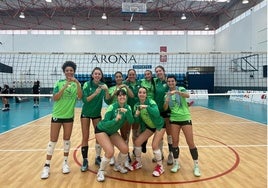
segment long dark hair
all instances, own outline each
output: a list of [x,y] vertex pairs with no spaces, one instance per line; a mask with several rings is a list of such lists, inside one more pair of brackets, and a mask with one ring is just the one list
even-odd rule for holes
[[100,71],[102,76],[100,81],[104,83],[105,83],[105,80],[102,69],[100,67],[96,67],[92,70],[91,75],[90,77],[92,82],[93,78],[93,76],[92,76],[95,70],[99,70]]

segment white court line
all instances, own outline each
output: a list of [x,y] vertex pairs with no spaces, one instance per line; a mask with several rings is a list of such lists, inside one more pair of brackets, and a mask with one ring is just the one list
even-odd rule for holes
[[[196,147],[199,148],[229,148],[227,147],[236,148],[246,148],[251,147],[249,148],[264,147],[268,147],[267,143],[266,145],[202,145]],[[33,152],[46,151],[46,149],[26,149],[22,150],[10,149],[0,149],[0,152]],[[79,150],[81,149],[79,148],[71,148],[72,151]],[[87,149],[91,150],[95,150],[95,147],[90,147]],[[180,148],[188,148],[188,146],[180,146]],[[58,151],[63,151],[63,149],[54,149]],[[162,148],[169,148],[166,146]],[[151,147],[146,147],[149,149],[151,149]],[[134,147],[130,147],[128,148],[132,148]]]

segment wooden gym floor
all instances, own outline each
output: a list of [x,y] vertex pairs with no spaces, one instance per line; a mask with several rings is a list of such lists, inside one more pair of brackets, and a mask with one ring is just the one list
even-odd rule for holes
[[[81,136],[80,119],[80,108],[76,108],[76,113],[73,132],[71,139],[72,145],[69,158],[69,164],[71,168],[71,173],[65,175],[61,173],[61,167],[63,159],[62,142],[62,131],[54,153],[51,165],[51,172],[50,177],[46,180],[40,180],[40,174],[45,161],[46,152],[46,148],[49,138],[50,115],[47,116],[0,135],[0,187],[25,188],[36,187],[40,188],[45,187],[51,188],[68,187],[76,187],[80,188],[87,187],[101,188],[99,187],[150,188],[154,187],[169,188],[173,187],[188,188],[267,188],[267,126],[262,124],[204,108],[203,107],[193,106],[191,109],[192,113],[195,142],[198,148],[199,154],[199,161],[202,177],[194,177],[192,172],[193,164],[186,142],[182,133],[180,140],[180,160],[181,168],[178,173],[172,173],[169,171],[171,167],[166,165],[167,153],[166,135],[164,139],[164,160],[165,172],[162,176],[157,178],[152,176],[152,171],[155,165],[151,160],[153,156],[149,141],[147,145],[147,153],[142,155],[143,168],[136,171],[125,174],[121,174],[113,171],[111,166],[107,170],[106,181],[102,183],[96,182],[96,172],[98,168],[94,163],[95,154],[94,145],[95,141],[92,126],[89,143],[89,159],[90,163],[88,172],[80,172],[80,167],[82,158],[80,150]],[[132,152],[132,143],[130,143],[130,151]]]

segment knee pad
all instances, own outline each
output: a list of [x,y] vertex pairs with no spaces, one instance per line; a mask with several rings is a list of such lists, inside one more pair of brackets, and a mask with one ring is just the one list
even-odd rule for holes
[[179,147],[173,147],[172,150],[174,158],[177,159],[179,156],[180,151]]
[[191,149],[190,148],[190,152],[193,160],[198,160],[198,151],[196,147]]
[[63,141],[64,145],[64,153],[68,153],[70,149],[70,144],[71,144],[70,140],[65,140]]
[[55,142],[49,141],[47,148],[47,155],[53,155],[54,150],[57,142]]

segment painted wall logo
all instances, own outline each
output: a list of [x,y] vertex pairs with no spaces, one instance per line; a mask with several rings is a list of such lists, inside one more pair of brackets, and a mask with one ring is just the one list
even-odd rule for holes
[[94,55],[90,63],[101,63],[118,64],[136,64],[137,62],[134,56],[134,55],[121,54],[115,55],[107,55],[101,54],[103,55]]

